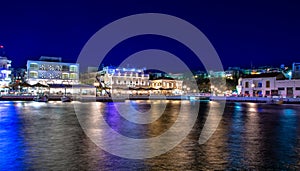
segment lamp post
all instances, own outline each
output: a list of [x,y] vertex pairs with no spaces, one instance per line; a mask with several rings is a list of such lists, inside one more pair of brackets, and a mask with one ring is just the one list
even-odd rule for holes
[[183,85],[183,93],[186,94],[186,90],[187,86],[185,85]]
[[214,90],[215,88],[212,84],[211,89],[211,96],[214,96]]

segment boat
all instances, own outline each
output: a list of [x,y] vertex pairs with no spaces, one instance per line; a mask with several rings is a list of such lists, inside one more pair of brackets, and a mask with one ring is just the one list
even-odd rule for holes
[[49,99],[47,95],[36,95],[38,96],[34,97],[34,101],[39,102],[48,102]]
[[277,98],[272,98],[265,103],[275,105],[279,105],[283,104],[283,99]]
[[203,96],[188,96],[188,99],[191,101],[203,101],[204,100],[205,101],[211,99],[209,97]]
[[61,97],[61,101],[64,102],[71,102],[72,101],[71,97],[64,95],[65,96]]

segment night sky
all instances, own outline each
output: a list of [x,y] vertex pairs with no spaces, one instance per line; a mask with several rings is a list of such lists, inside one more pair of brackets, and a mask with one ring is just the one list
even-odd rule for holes
[[[206,35],[213,45],[218,53],[225,68],[232,66],[238,66],[250,68],[251,63],[255,66],[270,65],[277,66],[281,64],[290,65],[294,62],[300,62],[300,3],[296,1],[277,2],[245,1],[175,1],[171,0],[161,1],[143,1],[139,0],[133,1],[82,1],[78,2],[68,1],[8,1],[1,1],[0,8],[1,19],[0,30],[0,44],[4,45],[6,55],[13,61],[13,68],[25,67],[27,59],[36,60],[42,55],[63,57],[64,62],[75,62],[83,46],[94,33],[107,24],[113,21],[126,16],[141,13],[166,13],[183,19],[194,25]],[[149,36],[137,36],[122,42],[113,49],[108,55],[105,64],[114,66],[128,56],[143,49],[155,48],[168,51],[178,56],[193,69],[201,69],[201,65],[192,52],[179,43],[164,37]]]

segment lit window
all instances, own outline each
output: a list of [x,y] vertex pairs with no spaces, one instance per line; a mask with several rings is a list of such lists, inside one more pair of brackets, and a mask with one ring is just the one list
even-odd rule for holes
[[31,63],[29,67],[31,70],[38,70],[38,64],[36,63]]
[[36,72],[31,71],[29,74],[30,78],[38,78],[38,73]]
[[77,79],[77,74],[73,73],[71,73],[69,78],[72,79]]
[[77,72],[77,66],[71,65],[70,68],[70,72]]
[[62,79],[69,79],[69,74],[67,73],[63,73],[62,75]]
[[261,88],[262,87],[262,83],[258,83],[258,87]]

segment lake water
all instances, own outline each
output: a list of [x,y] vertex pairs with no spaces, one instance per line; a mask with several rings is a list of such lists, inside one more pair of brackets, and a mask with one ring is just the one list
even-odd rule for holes
[[[52,102],[47,103],[29,102],[0,102],[0,170],[201,170],[248,169],[288,169],[299,170],[300,166],[300,105],[273,105],[250,103],[227,103],[222,119],[215,132],[205,144],[199,145],[198,140],[202,129],[207,117],[209,107],[213,107],[219,102],[204,102],[200,104],[200,111],[196,122],[193,128],[183,141],[174,148],[166,153],[152,158],[144,159],[128,159],[113,155],[99,148],[82,129],[75,113],[74,106],[85,108],[84,120],[86,127],[92,127],[97,126],[97,118],[103,117],[110,127],[124,136],[138,139],[143,138],[145,139],[158,136],[172,127],[176,120],[181,106],[181,101],[168,101],[164,114],[155,121],[149,124],[135,124],[120,116],[116,110],[114,105],[129,105],[138,111],[150,111],[149,117],[156,116],[160,101],[155,101],[158,107],[154,105],[152,111],[148,101],[127,101],[116,103],[108,103],[92,102],[86,103],[74,102],[70,103]],[[189,114],[197,102],[183,101],[185,116],[188,120]],[[117,151],[122,149],[122,142],[118,142],[119,145],[112,145],[109,147]],[[156,144],[157,148],[163,147],[164,141],[159,144]],[[130,149],[133,153],[137,153],[137,149]]]

